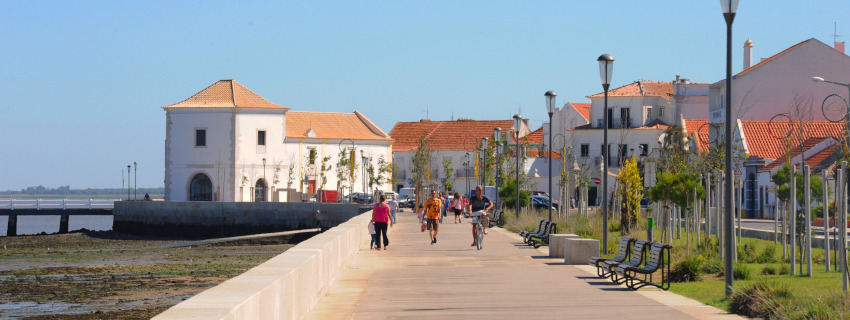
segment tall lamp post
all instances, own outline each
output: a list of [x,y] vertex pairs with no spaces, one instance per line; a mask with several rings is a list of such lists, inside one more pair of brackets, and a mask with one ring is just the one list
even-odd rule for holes
[[487,186],[486,173],[487,164],[486,166],[487,155],[486,152],[488,144],[488,140],[490,140],[486,137],[483,137],[481,142],[482,150],[481,154],[482,154],[481,176],[482,178],[481,185],[483,186]]
[[127,193],[128,191],[128,197],[127,195],[128,201],[130,198],[130,186],[129,188],[130,182],[129,184],[130,176],[130,169],[131,167],[128,163],[127,168],[128,186]]
[[553,139],[552,124],[553,113],[555,108],[555,103],[557,95],[555,91],[547,91],[545,94],[549,120],[549,133],[548,164],[548,187],[549,201],[548,205],[549,221],[552,221],[552,195],[553,191],[552,182],[552,143]]
[[[502,151],[501,138],[501,128],[497,126],[494,130],[494,137],[495,149],[496,153],[494,161],[495,166],[494,175],[495,186],[497,191],[500,189],[501,183],[501,155]],[[498,191],[496,195],[497,199],[498,204]]]
[[266,172],[266,158],[262,158],[263,168],[263,201],[267,201],[267,189],[266,191],[267,187]]
[[[470,188],[469,181],[469,175],[470,177],[469,170],[469,166],[470,162],[469,157],[471,154],[470,152],[466,152],[465,156],[466,160],[464,163],[466,169],[465,173],[466,181],[466,189],[465,193],[469,192]],[[472,195],[468,195],[469,198]]]
[[518,219],[520,215],[520,170],[520,158],[519,135],[520,127],[522,120],[522,116],[516,113],[513,117],[514,121],[516,150],[515,149],[516,163],[516,196],[515,203],[516,215]]
[[361,156],[361,162],[362,184],[362,188],[364,195],[366,192],[366,183],[365,164],[365,157],[364,152],[361,148],[360,152]]
[[138,163],[134,161],[133,165],[134,173],[134,186],[133,199],[136,200],[137,200],[137,167]]
[[608,179],[607,175],[608,169],[609,150],[608,129],[608,91],[610,86],[613,70],[613,66],[614,58],[609,54],[603,54],[598,58],[601,81],[604,91],[603,127],[604,136],[604,140],[602,153],[603,157],[603,169],[602,176],[603,192],[602,196],[603,210],[603,240],[602,242],[603,254],[608,254],[608,198]]
[[733,133],[732,129],[731,92],[732,57],[731,53],[732,47],[732,25],[735,17],[738,4],[738,0],[720,0],[722,12],[727,26],[726,74],[725,121],[725,134],[726,138],[725,153],[725,200],[725,204],[724,230],[727,230],[724,235],[725,249],[725,293],[728,298],[733,294],[733,259],[735,252],[733,239],[734,235],[733,228],[733,195],[732,147],[732,143]]

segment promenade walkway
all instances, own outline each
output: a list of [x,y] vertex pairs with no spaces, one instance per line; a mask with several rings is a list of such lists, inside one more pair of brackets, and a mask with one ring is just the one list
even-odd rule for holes
[[398,224],[389,232],[390,244],[387,250],[376,251],[364,246],[351,264],[308,315],[306,319],[586,319],[730,319],[739,317],[669,292],[645,288],[636,292],[597,277],[589,266],[563,265],[563,259],[549,258],[547,247],[536,249],[523,244],[517,235],[500,228],[491,228],[481,252],[470,246],[472,240],[469,220],[462,224],[454,224],[451,216],[446,218],[437,237],[438,243],[432,246],[426,232],[422,233],[415,217],[410,211],[398,214]]

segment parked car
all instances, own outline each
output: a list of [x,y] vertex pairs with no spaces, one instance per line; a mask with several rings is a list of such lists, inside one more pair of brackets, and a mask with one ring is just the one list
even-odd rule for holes
[[644,197],[640,201],[640,207],[643,208],[647,208],[648,206],[648,199]]
[[[544,203],[544,207],[546,203],[549,203],[549,196],[532,195],[531,198],[538,199]],[[552,199],[552,207],[556,209],[554,210],[558,210],[558,200]]]
[[[538,209],[548,209],[550,206],[548,201],[548,197],[538,196],[532,196],[531,201],[532,199],[532,202],[533,208]],[[557,210],[557,204],[553,204],[555,205],[551,206],[554,210]]]
[[370,194],[366,193],[352,193],[350,194],[345,196],[343,201],[349,203],[359,203],[361,204],[366,203],[370,203],[372,202],[372,198]]
[[399,196],[397,200],[399,204],[399,207],[404,208],[413,208],[415,205],[415,194],[407,194]]

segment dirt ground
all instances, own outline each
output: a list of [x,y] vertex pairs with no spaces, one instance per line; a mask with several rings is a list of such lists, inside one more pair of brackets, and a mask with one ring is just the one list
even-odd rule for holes
[[187,298],[237,275],[287,250],[301,238],[277,237],[186,247],[162,248],[158,246],[183,242],[190,240],[132,236],[108,231],[104,232],[79,232],[63,234],[6,237],[0,238],[0,319],[62,319],[148,319]]

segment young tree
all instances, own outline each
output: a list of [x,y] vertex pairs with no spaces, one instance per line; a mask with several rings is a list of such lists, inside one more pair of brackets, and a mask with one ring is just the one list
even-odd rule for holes
[[331,156],[327,156],[323,158],[322,158],[320,170],[322,178],[321,185],[321,189],[325,189],[326,181],[325,177],[327,176],[327,172],[331,170],[332,166],[328,163],[332,158]]
[[412,167],[411,172],[415,187],[416,199],[415,207],[418,208],[420,204],[423,204],[426,199],[424,186],[430,181],[430,167],[431,155],[429,145],[429,140],[424,133],[420,138],[417,144],[417,148],[412,158]]
[[453,185],[452,181],[454,169],[452,167],[452,163],[451,159],[443,157],[442,161],[444,174],[443,189],[447,192],[452,189]]
[[637,222],[639,218],[640,208],[640,200],[643,196],[643,183],[637,165],[637,160],[634,156],[630,159],[625,161],[618,177],[619,182],[617,191],[622,199],[620,211],[621,213],[621,226],[623,233],[628,233],[631,228],[632,224]]

